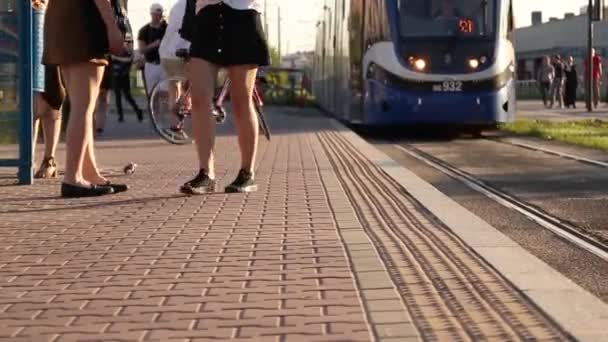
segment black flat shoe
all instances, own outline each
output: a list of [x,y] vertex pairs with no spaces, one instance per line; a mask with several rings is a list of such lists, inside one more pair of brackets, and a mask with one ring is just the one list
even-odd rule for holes
[[66,198],[96,197],[101,196],[112,194],[114,193],[114,188],[107,186],[91,185],[90,187],[82,187],[69,184],[65,183],[61,183],[61,197]]
[[129,190],[129,186],[125,184],[115,184],[108,181],[107,183],[102,186],[104,186],[109,187],[113,189],[113,193],[116,193],[114,194],[125,192]]

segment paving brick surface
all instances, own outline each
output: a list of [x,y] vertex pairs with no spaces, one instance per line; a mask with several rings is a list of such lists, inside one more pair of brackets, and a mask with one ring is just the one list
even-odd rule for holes
[[[274,141],[261,141],[257,174],[260,190],[252,194],[214,194],[188,198],[177,193],[178,186],[197,172],[192,146],[173,146],[156,139],[142,126],[109,127],[109,134],[98,144],[100,161],[111,179],[132,185],[131,192],[97,199],[66,200],[58,198],[58,180],[47,180],[27,188],[0,184],[0,341],[402,341],[561,340],[569,338],[551,319],[504,279],[382,171],[372,165],[329,120],[313,110],[270,109]],[[235,177],[239,164],[236,140],[229,129],[222,126],[217,143],[217,177],[221,189]],[[133,177],[121,175],[122,167],[131,160],[140,165]]]
[[[194,149],[190,146],[171,146],[159,140],[131,136],[129,140],[103,140],[98,144],[101,161],[112,180],[129,182],[133,190],[124,194],[96,199],[66,200],[58,198],[58,181],[43,181],[31,187],[0,186],[0,341],[76,341],[95,340],[206,341],[212,340],[275,341],[370,341],[370,333],[349,264],[336,229],[336,221],[329,207],[308,139],[325,120],[315,116],[306,131],[288,132],[280,121],[275,125],[276,135],[272,143],[261,142],[257,175],[261,191],[248,195],[229,195],[221,193],[197,197],[184,197],[177,193],[178,186],[195,173]],[[217,142],[218,176],[220,186],[228,184],[237,174],[239,163],[236,139],[223,129]],[[140,164],[134,176],[128,177],[120,174],[121,167],[132,160]],[[307,121],[295,115],[291,120]]]

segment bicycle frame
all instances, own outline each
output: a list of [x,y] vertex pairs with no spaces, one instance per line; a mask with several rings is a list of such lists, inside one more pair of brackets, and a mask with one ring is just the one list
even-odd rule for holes
[[[230,78],[226,78],[226,79],[217,98],[214,101],[214,105],[217,107],[222,107],[225,99],[228,94],[231,82]],[[254,86],[252,98],[253,98],[254,104],[261,108],[264,106],[264,103],[258,89],[257,81]]]

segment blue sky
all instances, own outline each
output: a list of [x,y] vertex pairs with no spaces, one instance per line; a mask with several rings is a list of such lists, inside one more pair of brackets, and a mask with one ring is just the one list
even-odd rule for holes
[[[312,49],[314,45],[314,25],[324,0],[268,0],[268,12],[270,43],[275,46],[277,45],[277,7],[280,6],[282,10],[282,47],[284,52]],[[541,9],[545,22],[550,17],[562,18],[565,12],[572,12],[579,13],[580,8],[587,4],[587,0],[515,0],[516,23],[519,27],[530,25],[530,12]],[[157,2],[169,8],[176,0],[129,0],[130,14],[134,29],[138,30],[149,18],[148,12],[150,4]]]

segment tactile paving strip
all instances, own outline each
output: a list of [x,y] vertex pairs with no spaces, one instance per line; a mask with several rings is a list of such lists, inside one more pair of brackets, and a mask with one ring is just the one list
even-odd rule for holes
[[341,183],[368,235],[374,244],[404,300],[410,315],[423,340],[430,341],[477,341],[490,340],[511,341],[526,340],[561,341],[572,339],[523,295],[473,252],[444,225],[440,222],[392,179],[374,166],[339,133],[325,132],[318,134]]

